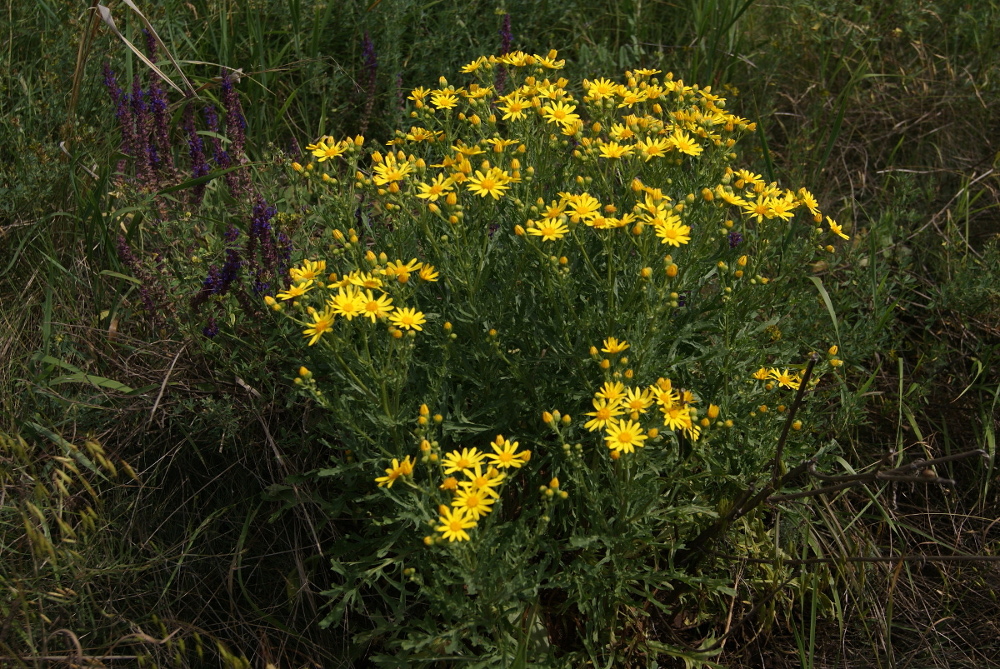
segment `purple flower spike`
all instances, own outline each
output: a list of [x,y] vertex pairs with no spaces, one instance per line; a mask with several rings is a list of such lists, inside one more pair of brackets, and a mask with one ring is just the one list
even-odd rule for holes
[[738,232],[733,231],[729,233],[729,242],[730,248],[736,248],[743,240],[742,235]]
[[219,334],[219,328],[215,318],[214,317],[210,317],[207,324],[202,331],[203,335],[208,338],[213,338]]

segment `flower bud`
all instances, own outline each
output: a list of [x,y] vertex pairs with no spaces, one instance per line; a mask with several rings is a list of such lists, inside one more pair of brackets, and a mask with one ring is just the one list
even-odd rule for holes
[[559,478],[553,477],[549,483],[549,488],[557,489],[560,487],[560,483],[558,479]]
[[546,411],[543,411],[542,415],[542,419],[544,423],[549,424],[551,424],[553,420],[553,416],[550,412]]

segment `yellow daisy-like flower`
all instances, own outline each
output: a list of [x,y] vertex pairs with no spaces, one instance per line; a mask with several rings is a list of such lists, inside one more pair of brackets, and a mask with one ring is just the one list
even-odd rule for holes
[[458,479],[452,476],[448,476],[450,477],[445,478],[439,486],[439,489],[444,490],[451,490],[453,491],[458,489]]
[[599,149],[600,157],[607,159],[619,159],[631,155],[635,148],[633,145],[622,145],[615,141],[611,141],[600,144]]
[[557,124],[564,127],[575,126],[580,118],[575,112],[576,106],[568,104],[564,102],[554,102],[553,104],[547,105],[541,109],[543,117],[548,122]]
[[418,183],[417,185],[420,190],[416,197],[434,202],[447,193],[452,190],[453,181],[451,177],[447,177],[443,174],[439,174],[429,183]]
[[412,273],[419,271],[423,264],[415,259],[412,259],[406,263],[400,260],[387,263],[384,273],[386,277],[394,278],[400,283],[407,283]]
[[619,353],[629,348],[630,346],[625,340],[619,341],[614,337],[609,337],[602,341],[603,347],[602,352],[610,354]]
[[587,89],[587,96],[593,101],[598,101],[609,98],[615,95],[618,85],[612,81],[605,78],[601,78],[591,82],[585,82]]
[[423,331],[422,325],[427,323],[423,313],[410,308],[397,309],[390,317],[391,322],[399,329]]
[[495,453],[485,454],[492,465],[502,469],[507,468],[520,468],[526,461],[524,452],[518,453],[519,442],[516,441],[512,442],[498,436],[497,442],[490,443]]
[[497,501],[487,493],[477,488],[469,488],[469,489],[457,491],[451,506],[464,510],[472,519],[478,520],[485,515],[492,511],[491,506]]
[[442,464],[445,474],[450,474],[458,472],[465,472],[481,464],[485,455],[476,448],[464,448],[460,451],[454,451],[450,452],[444,456]]
[[594,431],[605,428],[615,417],[620,416],[623,412],[618,402],[614,401],[610,402],[604,399],[594,399],[593,404],[595,411],[586,413],[585,415],[594,417],[583,426],[590,431]]
[[307,281],[296,283],[286,290],[276,294],[277,298],[284,301],[295,299],[302,296],[310,290],[313,286],[313,280],[307,280]]
[[653,402],[651,391],[648,389],[628,388],[622,402],[623,406],[630,412],[633,420],[637,418],[639,414],[645,413]]
[[543,241],[556,241],[563,238],[568,232],[568,228],[565,224],[558,221],[550,220],[544,220],[540,221],[530,221],[528,225],[527,232],[529,235],[540,236]]
[[503,113],[502,120],[519,120],[525,117],[524,112],[532,106],[528,100],[516,93],[504,99],[499,108]]
[[411,93],[407,98],[413,101],[420,101],[425,100],[426,96],[430,94],[430,90],[424,87],[417,87],[411,91]]
[[321,141],[317,144],[311,154],[318,159],[317,162],[323,162],[329,159],[335,158],[345,153],[349,145],[346,141],[325,143]]
[[374,289],[381,288],[383,284],[382,280],[369,273],[360,271],[355,271],[350,273],[347,277],[349,284],[352,285],[367,289]]
[[363,297],[358,289],[353,286],[349,286],[345,289],[340,289],[337,294],[328,300],[328,305],[335,314],[344,316],[349,321],[364,312],[364,306]]
[[657,236],[660,237],[663,244],[668,244],[677,247],[690,242],[690,236],[691,228],[686,225],[682,225],[678,223],[674,223],[669,220],[667,222],[654,226],[655,231]]
[[439,274],[434,266],[424,263],[419,270],[419,276],[421,280],[428,282],[435,282],[439,279]]
[[484,474],[481,465],[477,465],[464,473],[469,477],[468,480],[460,482],[460,486],[466,490],[476,489],[495,499],[499,498],[499,493],[495,490],[506,477],[496,469],[490,466]]
[[799,389],[800,383],[799,375],[791,373],[787,368],[781,371],[775,368],[773,368],[768,371],[768,377],[778,382],[779,386],[795,390]]
[[458,97],[451,93],[442,91],[433,93],[431,97],[431,102],[437,109],[453,109],[458,103]]
[[748,202],[742,207],[744,215],[752,219],[756,219],[758,223],[763,222],[764,219],[769,219],[773,218],[771,203],[770,199],[761,194],[753,201]]
[[753,378],[760,380],[768,380],[770,377],[770,373],[767,368],[761,367],[753,374]]
[[385,469],[386,475],[375,479],[379,487],[386,487],[391,488],[393,484],[400,476],[412,474],[413,464],[410,460],[408,455],[401,464],[395,457],[390,468]]
[[842,227],[838,224],[831,218],[827,215],[826,220],[828,224],[831,231],[835,234],[846,240],[851,239],[848,235],[844,233]]
[[407,161],[398,162],[395,156],[390,152],[384,159],[382,163],[375,166],[374,170],[375,174],[373,180],[376,185],[385,185],[392,182],[401,181],[413,170],[413,164]]
[[331,309],[327,309],[322,312],[316,312],[312,314],[313,322],[303,331],[303,335],[311,338],[307,345],[311,346],[314,345],[321,335],[330,330],[334,324],[335,316]]
[[668,141],[672,147],[681,153],[693,156],[700,156],[703,152],[703,147],[699,144],[689,135],[685,131],[680,128],[676,128],[669,138]]
[[376,299],[371,290],[367,290],[364,295],[360,300],[362,305],[361,312],[363,316],[367,317],[374,323],[377,319],[384,318],[392,312],[392,299],[383,293]]
[[587,193],[566,197],[570,220],[575,223],[589,220],[596,216],[601,207],[601,203],[595,198]]
[[614,402],[618,403],[621,399],[625,397],[625,387],[623,383],[618,381],[613,382],[609,381],[604,383],[599,391],[595,393],[595,397],[604,399],[610,402]]
[[720,184],[715,188],[715,195],[728,204],[734,206],[743,207],[749,204],[743,198],[729,191]]
[[466,188],[473,193],[482,197],[491,196],[497,201],[509,187],[510,176],[504,171],[495,167],[488,170],[484,173],[480,171],[476,171],[474,175],[469,177],[466,182]]
[[648,437],[637,423],[630,420],[622,420],[610,424],[606,433],[605,440],[609,448],[620,453],[633,453],[636,447],[643,447],[645,441]]
[[670,148],[669,140],[662,138],[656,138],[650,137],[646,139],[639,141],[635,146],[639,153],[647,162],[655,157],[663,157]]
[[298,282],[310,280],[314,280],[321,276],[326,271],[326,262],[322,260],[318,261],[312,261],[307,259],[302,262],[302,268],[296,268],[294,267],[289,269],[289,274],[293,281]]
[[438,520],[441,524],[434,529],[441,533],[444,538],[451,542],[458,541],[468,541],[470,537],[466,530],[474,528],[477,524],[475,520],[471,515],[467,515],[467,511],[462,508],[457,508],[453,510],[443,506]]
[[686,406],[678,404],[668,407],[661,407],[661,410],[664,414],[664,425],[669,429],[676,431],[685,429],[689,429],[694,425],[690,415],[690,409]]

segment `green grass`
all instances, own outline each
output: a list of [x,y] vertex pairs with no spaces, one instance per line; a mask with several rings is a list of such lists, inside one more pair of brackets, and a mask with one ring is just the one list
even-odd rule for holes
[[[6,494],[0,518],[0,567],[0,655],[42,667],[40,656],[71,653],[73,640],[53,633],[70,625],[87,654],[150,655],[160,666],[221,660],[239,667],[239,656],[283,666],[363,664],[368,648],[353,646],[351,622],[323,631],[318,626],[333,577],[325,552],[347,528],[336,523],[336,490],[287,478],[322,463],[324,450],[311,442],[319,418],[295,401],[254,340],[206,347],[196,335],[201,323],[173,332],[144,325],[136,291],[114,249],[121,219],[107,220],[109,179],[116,162],[117,140],[111,107],[100,84],[100,64],[108,59],[128,78],[145,67],[100,25],[82,51],[79,42],[94,26],[81,3],[52,1],[7,5],[7,41],[0,62],[0,428],[27,441],[25,454],[0,453]],[[990,112],[997,104],[998,2],[696,2],[510,2],[515,46],[541,53],[555,47],[574,64],[566,77],[613,75],[626,66],[659,66],[692,81],[739,87],[739,114],[762,121],[760,172],[810,186],[837,220],[853,225],[850,264],[813,268],[829,296],[847,361],[840,410],[852,418],[831,434],[844,452],[844,472],[872,463],[890,448],[927,458],[982,448],[995,457],[1000,374],[997,221],[996,127]],[[381,139],[408,121],[399,110],[397,86],[429,85],[478,55],[498,49],[499,5],[485,2],[169,2],[149,7],[148,17],[196,87],[215,100],[220,66],[242,69],[251,159],[262,162],[322,134],[353,133],[366,113],[361,38],[369,32],[378,50],[378,70],[369,135]],[[764,656],[780,666],[995,666],[997,604],[986,595],[998,575],[996,563],[908,563],[866,565],[744,565],[728,626],[738,628],[714,660],[728,666],[756,666]],[[773,558],[776,527],[802,559],[853,554],[997,555],[999,499],[994,459],[951,463],[940,473],[958,481],[953,491],[897,483],[831,496],[811,523],[790,526],[763,512],[747,519],[762,534],[756,555]],[[139,473],[139,482],[80,467],[99,499],[97,527],[55,561],[24,533],[28,501],[40,510],[55,537],[59,513],[80,513],[81,483],[65,499],[51,481],[66,443],[82,448],[88,434]],[[699,641],[728,629],[724,620],[678,633],[662,620],[660,642]],[[119,28],[138,45],[140,25],[126,6],[111,6]],[[754,599],[789,581],[744,624]],[[146,391],[130,394],[94,378]],[[78,99],[70,101],[76,72],[80,71]],[[280,182],[262,165],[261,178]]]

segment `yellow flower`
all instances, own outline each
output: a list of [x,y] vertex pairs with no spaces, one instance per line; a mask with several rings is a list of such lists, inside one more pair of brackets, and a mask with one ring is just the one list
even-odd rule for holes
[[446,539],[450,541],[468,541],[470,538],[466,530],[476,527],[476,523],[472,516],[467,516],[466,509],[458,508],[453,510],[443,506],[442,512],[439,518],[440,525],[435,528]]
[[387,277],[394,278],[401,283],[406,283],[409,279],[410,274],[417,271],[423,266],[417,259],[412,259],[406,263],[400,260],[387,263],[384,273]]
[[419,276],[423,281],[430,282],[435,282],[439,279],[439,274],[433,266],[428,264],[422,264],[422,265],[419,271]]
[[307,259],[302,262],[302,268],[289,268],[289,274],[293,281],[298,282],[317,279],[326,271],[326,261],[312,261]]
[[277,293],[276,297],[281,300],[286,301],[300,297],[313,288],[313,280],[308,280],[303,282],[293,284],[290,288],[285,291]]
[[689,429],[693,427],[693,423],[690,414],[690,409],[686,406],[678,404],[668,407],[661,407],[661,410],[664,414],[664,425],[670,429],[675,431],[685,429]]
[[556,241],[564,237],[568,232],[568,227],[563,223],[551,220],[545,220],[540,222],[530,221],[527,230],[528,234],[541,237],[543,241]]
[[486,495],[495,499],[499,498],[499,493],[495,490],[506,477],[491,466],[484,474],[481,465],[477,465],[471,470],[467,470],[464,472],[469,478],[469,480],[460,482],[461,487],[466,490],[476,489],[481,491]]
[[392,312],[392,299],[383,293],[376,299],[371,290],[367,290],[364,296],[360,299],[362,306],[361,313],[368,318],[374,323],[377,319],[386,317]]
[[485,492],[476,488],[469,488],[469,489],[458,491],[455,498],[452,503],[452,506],[465,511],[472,519],[477,520],[492,511],[490,507],[495,503],[495,499]]
[[345,289],[341,288],[335,296],[328,301],[329,306],[335,314],[344,316],[349,321],[361,314],[364,310],[364,306],[363,297],[358,289],[353,286],[349,286]]
[[390,320],[398,329],[415,330],[422,331],[422,326],[426,321],[423,313],[410,308],[398,309],[390,315]]
[[498,436],[496,442],[491,443],[494,453],[486,455],[491,464],[499,468],[520,468],[527,460],[523,451],[521,454],[516,452],[520,444],[516,441],[512,442]]
[[851,239],[848,235],[844,233],[841,226],[837,224],[834,220],[827,216],[826,219],[831,231],[835,234],[846,240]]
[[455,95],[449,92],[442,91],[438,92],[435,92],[431,97],[432,104],[439,109],[452,109],[457,105],[458,99]]
[[639,141],[635,146],[647,162],[655,157],[661,157],[665,155],[670,146],[669,141],[663,138],[657,138],[655,139],[650,137],[645,140]]
[[303,331],[303,335],[311,338],[307,345],[312,346],[320,338],[322,334],[330,330],[334,323],[335,315],[329,308],[321,312],[312,313],[313,323]]
[[770,378],[770,374],[767,368],[762,367],[753,374],[753,378],[760,380],[766,380]]
[[661,224],[656,224],[656,220],[654,220],[654,228],[657,236],[661,238],[662,243],[678,247],[682,245],[690,242],[690,236],[691,228],[686,225],[679,224],[679,218],[674,222],[673,218],[668,219]]
[[593,404],[595,411],[586,413],[585,415],[594,417],[583,426],[590,431],[595,431],[606,427],[610,421],[623,413],[617,401],[608,401],[604,399],[594,399]]
[[676,128],[668,140],[670,145],[679,152],[693,156],[697,156],[703,153],[703,147],[698,144],[693,138],[680,128]]
[[524,111],[531,108],[531,103],[516,93],[502,99],[503,103],[499,105],[499,109],[504,112],[502,118],[504,120],[519,120],[525,117]]
[[576,106],[561,102],[554,102],[553,104],[542,107],[543,116],[548,122],[557,124],[564,127],[570,127],[575,125],[581,119],[578,115],[574,113]]
[[776,368],[769,370],[768,376],[778,382],[779,386],[795,390],[799,389],[800,383],[800,379],[797,374],[790,373],[788,369],[779,372]]
[[369,273],[359,271],[355,271],[350,273],[347,277],[349,284],[367,289],[373,289],[382,288],[383,282],[378,278]]
[[629,348],[629,344],[624,340],[620,342],[614,337],[610,337],[603,340],[603,348],[600,350],[605,353],[612,354],[619,353]]
[[375,185],[384,185],[393,182],[402,181],[413,169],[413,164],[407,161],[397,162],[395,155],[390,152],[385,157],[381,164],[376,165],[374,169],[376,174],[373,178]]
[[312,155],[319,159],[317,162],[323,162],[329,159],[335,158],[343,154],[350,145],[345,141],[334,143],[332,141],[328,144],[324,142],[319,142],[312,151]]
[[637,418],[638,414],[644,413],[653,403],[652,395],[649,389],[628,388],[623,399],[623,406],[630,411],[633,421]]
[[593,101],[599,101],[611,97],[616,93],[618,86],[613,82],[605,78],[601,78],[589,83],[585,82],[587,86],[587,96]]
[[449,474],[457,472],[465,472],[482,463],[484,454],[474,447],[472,448],[464,448],[460,451],[453,451],[445,455],[442,465],[445,468],[444,473]]
[[395,457],[392,461],[392,467],[385,469],[386,475],[375,479],[379,487],[386,487],[391,488],[394,482],[401,476],[411,474],[413,469],[413,462],[411,462],[408,455],[401,464]]
[[587,193],[583,193],[578,195],[570,195],[565,198],[570,215],[570,220],[575,223],[592,219],[596,216],[601,207],[601,203],[595,198]]
[[647,438],[638,424],[630,420],[622,420],[609,425],[605,438],[608,447],[614,451],[629,453],[633,453],[636,447],[644,447],[643,443]]
[[618,402],[625,397],[625,387],[622,382],[613,382],[609,381],[604,383],[600,390],[595,395],[596,398],[602,398],[612,402]]
[[417,193],[415,197],[428,200],[435,203],[439,198],[452,189],[453,181],[451,177],[446,177],[442,174],[438,174],[430,184],[424,183],[418,183],[417,185],[421,192]]
[[602,143],[599,147],[600,157],[607,159],[617,159],[631,155],[635,147],[631,145],[622,145],[615,141]]
[[508,184],[510,180],[510,176],[503,170],[494,167],[488,170],[484,173],[480,171],[476,171],[474,176],[468,178],[466,186],[468,190],[482,197],[490,196],[499,201],[503,191],[509,188]]

